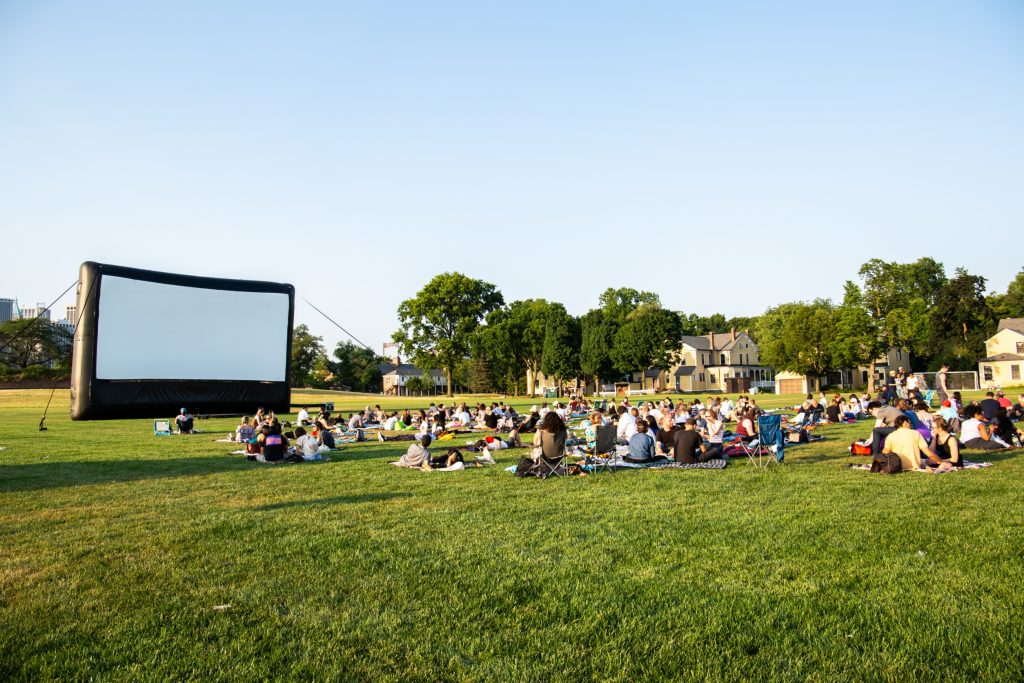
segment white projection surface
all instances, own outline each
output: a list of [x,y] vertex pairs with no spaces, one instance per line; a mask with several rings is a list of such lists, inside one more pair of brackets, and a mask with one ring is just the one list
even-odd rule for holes
[[96,345],[96,379],[226,380],[285,381],[289,327],[289,295],[277,292],[252,292],[198,288],[145,281],[104,275],[101,282]]

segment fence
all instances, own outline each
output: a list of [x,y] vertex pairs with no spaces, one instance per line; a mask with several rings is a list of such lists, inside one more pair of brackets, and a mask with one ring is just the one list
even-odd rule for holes
[[[981,388],[977,371],[951,371],[947,373],[947,389],[950,391],[973,391]],[[938,389],[935,378],[937,373],[932,372],[914,374],[924,379],[926,386],[930,389]]]

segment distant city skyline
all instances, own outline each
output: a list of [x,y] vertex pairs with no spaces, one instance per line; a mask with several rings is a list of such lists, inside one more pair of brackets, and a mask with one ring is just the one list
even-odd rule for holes
[[[396,307],[441,271],[458,271],[496,284],[507,300],[547,297],[582,315],[607,286],[657,291],[666,307],[695,314],[754,315],[785,301],[842,297],[842,286],[871,257],[907,262],[928,256],[987,278],[990,291],[1003,291],[1022,265],[1011,245],[1024,220],[1024,4],[995,0],[935,5],[929,2],[552,4],[530,1],[503,6],[458,2],[375,4],[307,2],[295,6],[185,1],[168,6],[102,0],[92,3],[5,3],[0,12],[0,226],[9,258],[0,274],[0,296],[48,302],[76,279],[80,262],[88,260],[188,274],[290,282],[297,287],[295,324],[305,323],[331,347],[345,336],[302,301],[307,298],[377,352],[398,326]],[[69,294],[53,310],[75,303]]]

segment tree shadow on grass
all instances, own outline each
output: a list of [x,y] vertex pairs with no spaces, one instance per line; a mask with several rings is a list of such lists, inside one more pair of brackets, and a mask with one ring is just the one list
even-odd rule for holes
[[190,458],[156,458],[141,460],[106,460],[73,462],[55,461],[15,464],[0,464],[0,493],[32,491],[85,485],[104,484],[192,476],[203,476],[259,468],[269,470],[284,467],[313,465],[317,463],[270,465],[248,461],[242,456],[218,457],[212,455]]
[[355,495],[340,496],[311,500],[288,501],[258,506],[250,509],[254,511],[274,511],[284,509],[300,507],[326,506],[381,501],[393,499],[410,497],[412,494],[405,492],[395,492],[391,493],[371,493]]

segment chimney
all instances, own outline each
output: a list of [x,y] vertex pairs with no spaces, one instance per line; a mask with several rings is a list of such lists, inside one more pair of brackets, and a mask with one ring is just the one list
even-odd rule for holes
[[736,340],[736,331],[735,327],[731,327],[730,331],[731,335],[731,339],[734,343]]
[[400,357],[396,355],[390,359],[392,364],[396,366],[396,367],[400,365],[401,361]]
[[713,330],[709,332],[708,336],[710,344],[710,348],[712,352],[715,350],[715,335],[713,331]]

